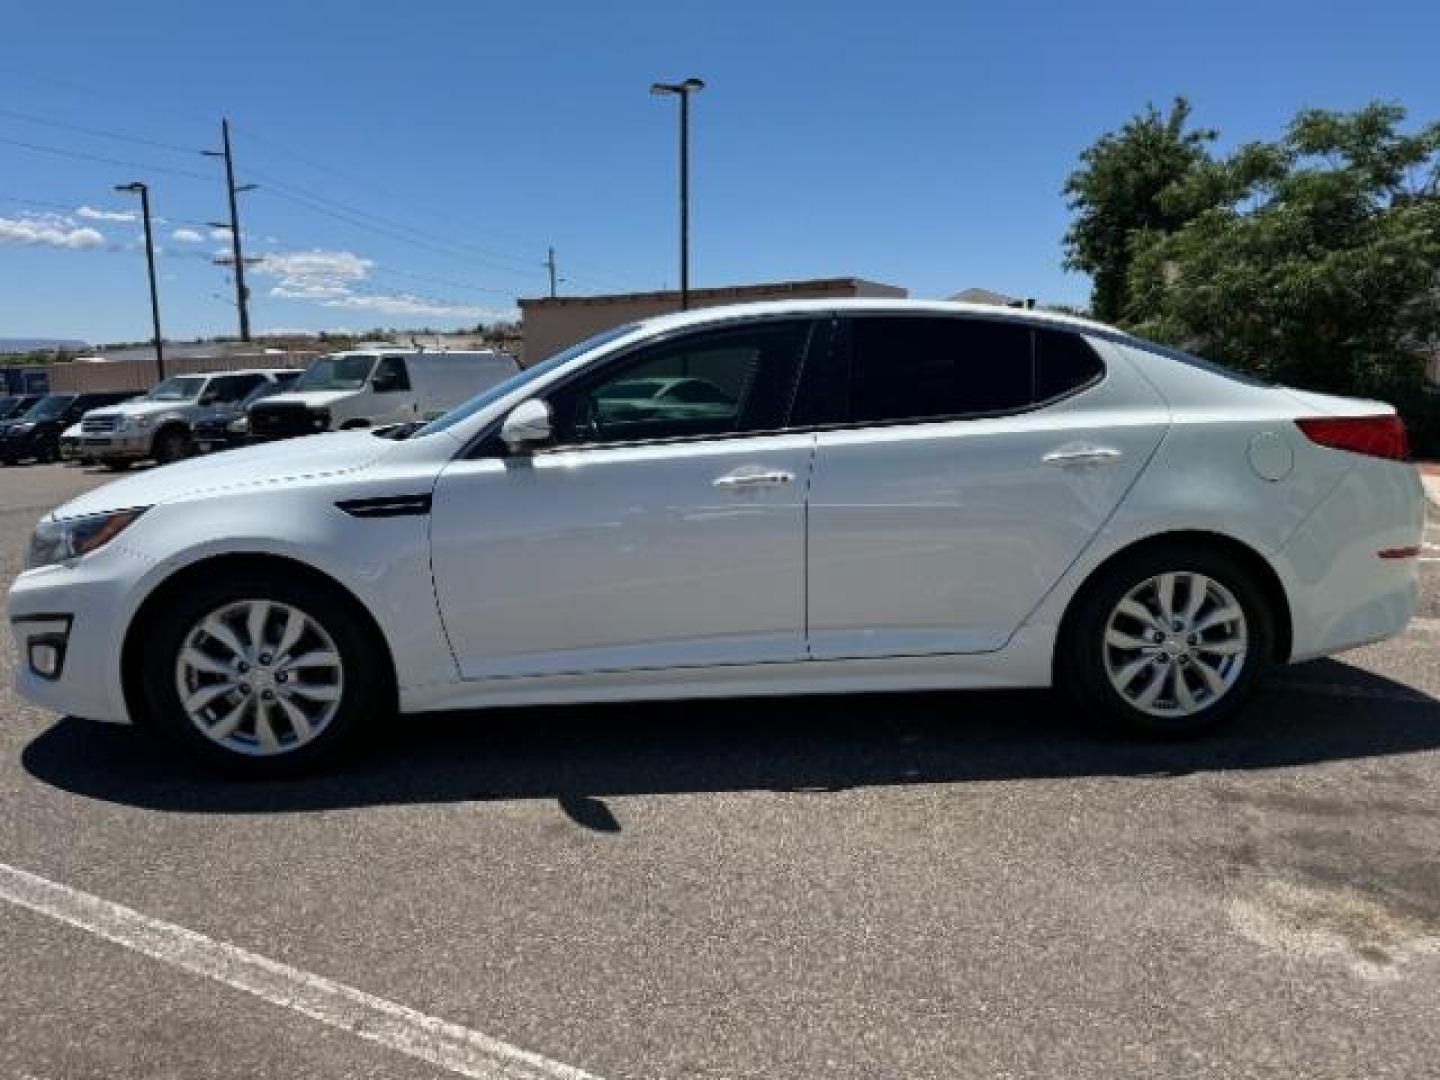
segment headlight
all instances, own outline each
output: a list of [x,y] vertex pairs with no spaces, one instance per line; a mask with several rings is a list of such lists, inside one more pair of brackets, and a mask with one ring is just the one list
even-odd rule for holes
[[99,549],[130,525],[144,512],[144,507],[76,518],[40,522],[32,536],[27,563],[27,568],[35,568],[63,562],[83,556]]
[[241,416],[229,422],[227,429],[230,433],[241,434],[248,432],[249,428],[249,422],[246,416]]
[[27,433],[33,430],[37,424],[34,423],[17,423],[9,427],[6,433],[9,434],[19,435]]

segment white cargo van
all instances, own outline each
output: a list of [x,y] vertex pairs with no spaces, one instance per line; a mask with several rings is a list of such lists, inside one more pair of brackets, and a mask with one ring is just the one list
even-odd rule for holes
[[518,373],[519,367],[511,356],[495,351],[426,351],[370,346],[317,358],[286,392],[270,396],[248,409],[249,437],[256,441],[327,431],[431,420],[466,400]]

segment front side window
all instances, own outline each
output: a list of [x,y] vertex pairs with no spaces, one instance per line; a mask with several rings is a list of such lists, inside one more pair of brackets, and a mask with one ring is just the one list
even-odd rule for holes
[[897,316],[865,316],[851,319],[851,419],[856,422],[886,422],[997,414],[1028,407],[1033,403],[1031,332],[1024,324],[953,317]]
[[785,425],[796,378],[811,329],[809,320],[760,322],[742,327],[697,332],[642,348],[596,373],[559,390],[549,398],[558,445],[579,445],[704,437],[777,430]]

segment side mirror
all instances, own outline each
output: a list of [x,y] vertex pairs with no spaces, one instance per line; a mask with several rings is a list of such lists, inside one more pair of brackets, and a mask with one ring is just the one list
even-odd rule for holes
[[518,405],[508,414],[501,427],[500,437],[511,452],[521,453],[549,442],[552,437],[551,410],[547,403],[538,399],[530,399]]
[[390,373],[375,376],[371,382],[371,387],[374,393],[389,393],[400,389],[400,381],[398,376]]
[[201,394],[198,404],[202,407],[214,406],[219,400],[219,393],[212,391]]

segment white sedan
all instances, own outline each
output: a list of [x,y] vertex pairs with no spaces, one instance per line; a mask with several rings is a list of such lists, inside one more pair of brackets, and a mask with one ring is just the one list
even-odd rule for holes
[[[1318,657],[1402,632],[1415,606],[1423,498],[1401,423],[1388,405],[1266,386],[1096,323],[1037,313],[932,302],[814,301],[708,309],[620,327],[572,347],[416,431],[334,433],[169,466],[96,489],[45,517],[9,597],[22,694],[61,713],[140,724],[238,771],[270,772],[313,763],[364,724],[406,713],[526,703],[1061,685],[1081,713],[1151,736],[1193,735],[1234,714],[1269,665]],[[618,384],[699,379],[723,408],[606,409]]]

